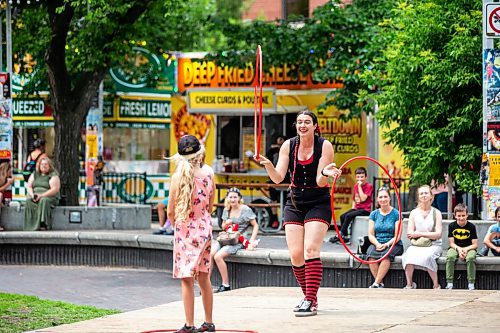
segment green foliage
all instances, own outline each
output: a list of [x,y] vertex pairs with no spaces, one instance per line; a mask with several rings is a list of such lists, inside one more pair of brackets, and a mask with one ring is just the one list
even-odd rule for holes
[[389,127],[393,121],[399,126],[388,132],[387,138],[404,152],[407,166],[412,169],[412,180],[417,183],[429,183],[431,179],[436,178],[443,182],[443,173],[450,173],[462,190],[478,193],[480,186],[478,177],[482,150],[481,34],[481,3],[464,0],[443,1],[429,0],[417,0],[406,2],[400,2],[392,17],[390,23],[385,26],[383,33],[389,36],[382,59],[377,64],[377,74],[381,88],[380,94],[371,96],[380,103],[377,118],[382,126]]
[[233,3],[233,12],[219,10],[218,4],[223,3],[209,0],[46,0],[30,4],[14,4],[13,37],[13,51],[19,59],[24,59],[26,54],[30,54],[38,62],[27,68],[24,61],[16,63],[16,72],[31,71],[37,74],[25,90],[25,95],[48,88],[55,119],[55,160],[61,176],[61,189],[70,205],[78,204],[77,186],[78,182],[79,134],[97,88],[110,68],[122,65],[131,78],[149,74],[153,86],[158,73],[147,66],[135,66],[135,61],[142,61],[132,53],[133,46],[141,46],[166,57],[168,51],[205,51],[225,44],[224,33],[216,22],[236,22],[234,15],[241,6],[241,2]]
[[[141,68],[129,65],[125,55],[132,55],[131,49],[134,45],[146,48],[157,54],[162,54],[172,51],[209,51],[215,48],[225,47],[224,33],[218,23],[225,22],[239,23],[244,3],[237,1],[192,0],[188,1],[173,0],[147,1],[147,10],[134,22],[127,21],[126,12],[137,3],[141,3],[145,1],[101,0],[73,0],[68,2],[74,9],[74,14],[69,24],[64,56],[68,70],[75,83],[83,72],[92,72],[101,68],[108,68],[115,65],[128,67],[132,70],[141,70]],[[25,69],[25,64],[22,60],[27,53],[37,62],[37,66],[29,71],[35,70],[37,77],[26,89],[25,94],[48,89],[47,74],[43,60],[50,44],[51,33],[46,4],[40,3],[35,5],[14,7],[13,34],[13,50],[16,56],[14,63],[20,63],[15,72],[22,73]],[[63,7],[59,7],[57,12],[62,13]],[[144,73],[134,73],[139,76]]]
[[118,313],[120,311],[99,309],[91,306],[79,306],[63,302],[44,300],[37,298],[39,297],[0,293],[0,333],[10,333],[21,332],[72,323]]
[[302,26],[295,22],[291,23],[280,20],[273,22],[254,21],[244,25],[231,24],[225,28],[228,39],[229,50],[219,50],[218,54],[210,58],[219,62],[234,66],[243,66],[246,62],[254,60],[256,46],[261,45],[263,49],[263,63],[266,70],[273,65],[287,63],[296,65],[302,73],[313,72],[317,81],[335,80],[343,83],[345,89],[333,91],[324,105],[334,105],[340,109],[349,109],[351,116],[359,115],[362,111],[372,112],[373,106],[372,99],[367,97],[368,93],[376,88],[375,82],[377,78],[372,76],[371,71],[375,61],[381,54],[386,36],[381,34],[377,24],[390,14],[394,0],[354,0],[350,5],[342,5],[340,0],[332,0],[315,10],[311,19],[302,18]]
[[374,75],[372,70],[377,60],[381,55],[386,43],[387,35],[382,33],[379,24],[390,15],[395,1],[391,0],[380,0],[376,1],[362,0],[355,0],[349,5],[341,6],[334,2],[319,8],[314,13],[315,32],[311,35],[322,36],[321,44],[313,47],[318,50],[318,58],[327,56],[325,66],[315,70],[315,77],[320,80],[335,79],[343,83],[344,89],[336,90],[329,94],[326,105],[333,105],[340,109],[346,109],[350,110],[349,116],[357,116],[363,112],[369,113],[373,111],[373,101],[369,93],[377,89],[376,83],[379,77]]
[[377,118],[381,126],[387,128],[395,123],[396,127],[388,132],[387,139],[404,153],[407,165],[412,171],[413,183],[429,183],[433,179],[444,181],[444,173],[449,173],[462,190],[479,193],[479,166],[482,147],[481,51],[481,2],[464,0],[411,0],[407,1],[389,0],[354,0],[349,4],[334,0],[315,10],[312,18],[305,20],[301,28],[283,21],[269,22],[256,21],[245,25],[230,25],[227,30],[229,50],[225,50],[212,58],[222,63],[238,66],[253,60],[256,44],[263,47],[265,69],[274,64],[283,63],[297,64],[302,72],[312,71],[317,80],[336,80],[343,83],[344,88],[331,92],[324,104],[350,110],[349,116],[373,112],[376,101],[378,105]]

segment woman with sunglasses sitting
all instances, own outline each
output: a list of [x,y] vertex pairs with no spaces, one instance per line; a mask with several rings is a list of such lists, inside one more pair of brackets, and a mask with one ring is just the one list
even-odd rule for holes
[[299,285],[303,291],[304,297],[294,309],[295,315],[299,317],[312,316],[317,314],[317,293],[322,279],[323,267],[320,257],[320,252],[323,241],[331,222],[332,214],[330,202],[329,177],[337,177],[342,173],[333,163],[334,153],[332,144],[320,136],[318,120],[315,114],[309,111],[300,111],[297,115],[295,124],[297,136],[284,142],[280,149],[278,160],[276,166],[268,159],[261,155],[255,157],[264,166],[271,180],[277,184],[281,183],[289,170],[291,177],[291,186],[284,210],[284,222],[286,238],[291,260],[292,269]]
[[[222,283],[220,287],[213,292],[222,292],[230,290],[229,277],[227,267],[225,260],[228,256],[236,254],[240,249],[245,248],[249,250],[253,250],[257,243],[256,239],[259,231],[259,227],[256,221],[256,216],[252,209],[244,204],[243,198],[241,192],[235,187],[229,189],[224,202],[225,207],[222,216],[222,229],[226,230],[230,229],[234,231],[233,226],[237,225],[238,231],[244,238],[244,241],[237,244],[221,246],[217,241],[212,246],[211,256],[218,269],[222,279]],[[248,237],[247,229],[252,225],[252,233],[248,242],[245,241]]]
[[377,263],[373,263],[369,265],[370,271],[375,281],[368,288],[384,288],[383,280],[390,269],[390,265],[394,260],[395,256],[403,254],[403,245],[401,239],[401,234],[398,234],[401,222],[399,218],[399,211],[391,206],[391,200],[389,190],[385,187],[380,187],[377,192],[377,204],[378,208],[371,212],[369,219],[368,236],[371,243],[366,255],[369,261],[375,261],[385,256],[387,252],[391,251],[384,259]]

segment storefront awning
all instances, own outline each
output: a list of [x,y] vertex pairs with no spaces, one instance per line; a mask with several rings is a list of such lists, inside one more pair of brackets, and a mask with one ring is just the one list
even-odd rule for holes
[[[255,93],[253,88],[225,88],[201,89],[193,88],[187,90],[187,107],[189,113],[221,115],[253,115],[255,106],[254,102],[255,98]],[[263,114],[271,114],[276,113],[276,96],[275,89],[271,88],[263,88],[262,100]]]
[[29,128],[54,127],[54,121],[52,113],[52,110],[49,105],[45,103],[44,99],[40,98],[22,99],[15,98],[13,101],[13,126],[17,128]]
[[116,122],[103,122],[103,126],[107,128],[126,128],[147,129],[168,129],[170,128],[170,124],[166,123],[151,123],[145,122],[141,123],[135,122],[118,122],[114,121]]
[[104,116],[104,127],[117,128],[129,128],[168,129],[170,126],[171,118],[171,100],[170,95],[165,96],[153,95],[120,95],[111,100],[105,100],[103,112]]

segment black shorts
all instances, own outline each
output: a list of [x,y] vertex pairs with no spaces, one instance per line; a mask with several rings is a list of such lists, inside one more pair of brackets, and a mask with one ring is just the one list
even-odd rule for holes
[[332,214],[330,201],[322,200],[317,202],[304,204],[297,203],[297,207],[294,207],[290,199],[289,198],[286,202],[284,209],[284,225],[291,224],[304,226],[304,224],[313,221],[323,222],[329,227],[331,223],[332,218]]

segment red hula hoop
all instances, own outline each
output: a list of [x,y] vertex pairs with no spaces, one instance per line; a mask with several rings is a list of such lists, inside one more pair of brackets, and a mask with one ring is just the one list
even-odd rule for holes
[[256,54],[255,78],[254,93],[254,135],[255,155],[258,157],[260,155],[262,128],[263,109],[262,102],[263,95],[262,82],[262,55],[261,46],[258,44]]
[[[260,332],[249,330],[237,330],[223,329],[219,329],[218,327],[217,332],[224,332],[243,333],[258,333]],[[170,332],[172,333],[178,330],[176,329],[158,329],[160,330],[144,331],[140,332],[143,333],[157,333],[164,332],[166,333]]]
[[[331,201],[332,217],[334,224],[335,229],[338,235],[340,241],[348,253],[355,259],[359,262],[365,264],[371,264],[378,263],[387,258],[387,257],[392,251],[394,247],[397,242],[393,242],[388,252],[382,257],[374,261],[364,260],[360,258],[355,254],[348,248],[340,234],[340,233],[335,216],[335,208],[334,199],[335,185],[338,177],[334,179],[331,191]],[[387,169],[383,166],[376,160],[370,157],[364,156],[357,156],[349,159],[341,165],[339,169],[342,170],[346,166],[353,161],[361,159],[368,160],[378,165],[385,173],[389,178],[392,184],[397,197],[398,204],[399,218],[399,225],[397,229],[397,233],[401,240],[402,223],[403,221],[401,207],[402,206],[399,191],[397,186],[393,179],[390,175]]]

